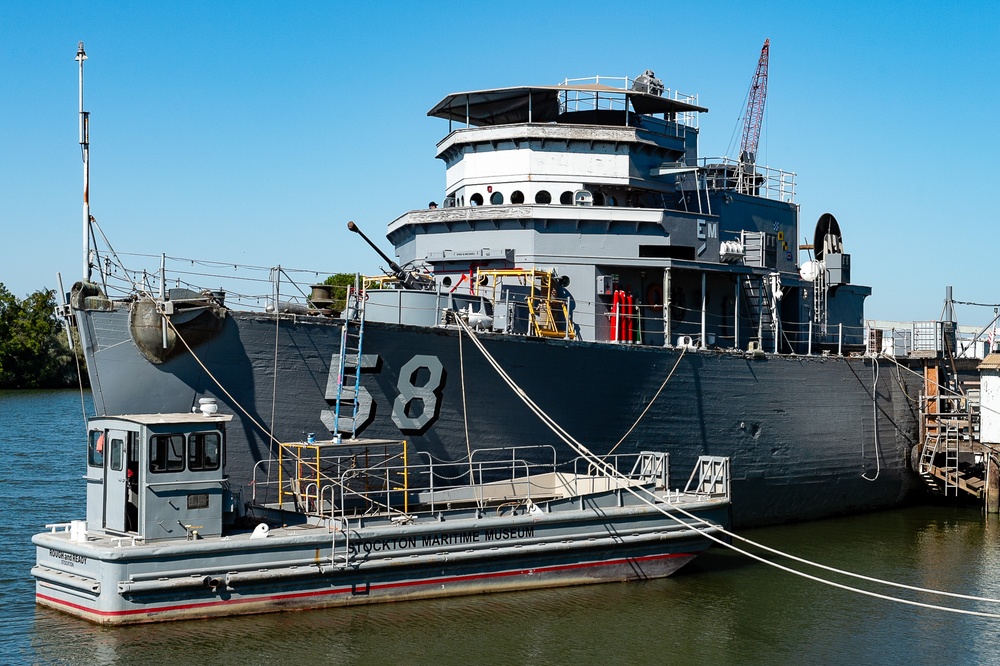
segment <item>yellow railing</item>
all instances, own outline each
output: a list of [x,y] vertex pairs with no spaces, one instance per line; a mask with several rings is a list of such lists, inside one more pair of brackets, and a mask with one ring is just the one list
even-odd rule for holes
[[[286,501],[294,503],[295,509],[303,513],[324,515],[333,513],[336,508],[333,504],[336,488],[340,487],[347,459],[346,468],[367,470],[370,474],[397,457],[393,455],[375,456],[383,462],[375,462],[369,468],[368,451],[362,439],[359,443],[334,440],[318,441],[310,442],[282,442],[278,444],[278,506],[283,508]],[[392,486],[391,491],[403,493],[404,512],[408,511],[410,485],[407,441],[392,442],[402,446],[402,470],[396,467],[394,472],[386,471],[402,478],[402,486]],[[382,447],[388,442],[382,440],[368,440]]]
[[477,269],[477,277],[475,287],[477,296],[486,288],[492,289],[491,299],[496,308],[502,295],[502,287],[505,279],[514,279],[522,286],[529,287],[529,292],[526,300],[529,312],[529,328],[533,334],[542,337],[575,339],[575,331],[571,319],[567,300],[557,298],[558,288],[553,271],[547,271],[536,269]]

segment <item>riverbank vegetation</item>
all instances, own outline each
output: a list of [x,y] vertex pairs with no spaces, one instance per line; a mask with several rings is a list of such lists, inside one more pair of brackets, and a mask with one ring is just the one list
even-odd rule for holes
[[[0,283],[0,388],[62,388],[78,386],[77,362],[86,384],[86,376],[82,357],[69,348],[64,328],[56,316],[54,292],[50,290],[39,290],[20,300]],[[80,350],[77,343],[75,349]]]

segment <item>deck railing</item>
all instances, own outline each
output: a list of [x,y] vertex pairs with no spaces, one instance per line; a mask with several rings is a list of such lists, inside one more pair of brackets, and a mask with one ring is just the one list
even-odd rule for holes
[[753,165],[743,174],[739,161],[726,157],[700,157],[697,163],[705,177],[708,191],[736,190],[773,200],[794,204],[796,191],[795,173],[763,165]]
[[594,469],[592,462],[579,457],[560,465],[555,462],[556,450],[548,445],[483,449],[474,451],[471,459],[464,461],[440,461],[425,453],[409,453],[419,464],[403,464],[399,451],[372,451],[360,445],[342,445],[325,447],[337,453],[319,453],[323,446],[313,447],[304,456],[298,453],[309,448],[304,442],[290,446],[278,469],[278,460],[262,461],[255,466],[252,501],[254,505],[319,517],[342,519],[370,515],[413,515],[450,508],[521,505],[526,502],[540,502],[562,497],[572,497],[617,487],[614,476],[636,483],[654,483],[662,489],[668,486],[667,466],[642,462],[648,456],[665,454],[623,454],[610,456],[604,461],[615,473]]

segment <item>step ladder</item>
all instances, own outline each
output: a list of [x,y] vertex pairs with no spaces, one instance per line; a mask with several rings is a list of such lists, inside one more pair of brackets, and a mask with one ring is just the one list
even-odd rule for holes
[[341,334],[340,348],[335,401],[333,407],[333,422],[336,428],[335,435],[349,435],[351,439],[356,439],[358,423],[360,383],[362,368],[366,294],[356,280],[354,288],[350,289],[347,298],[344,323]]
[[934,464],[938,451],[938,445],[942,436],[939,424],[935,424],[934,431],[928,430],[921,453],[918,471],[931,491],[936,494],[941,494],[941,487],[939,479],[934,473],[936,469]]

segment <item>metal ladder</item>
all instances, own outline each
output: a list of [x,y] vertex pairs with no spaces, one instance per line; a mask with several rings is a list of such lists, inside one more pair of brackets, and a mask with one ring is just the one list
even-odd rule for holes
[[[934,433],[928,433],[921,455],[918,471],[933,488],[939,487],[938,480],[943,481],[943,492],[946,497],[949,493],[949,489],[953,489],[953,494],[957,497],[959,488],[959,450],[962,437],[961,429],[958,423],[952,419],[939,419],[935,425]],[[940,453],[944,453],[943,465],[935,466],[935,458]]]
[[773,343],[773,320],[771,310],[764,283],[764,276],[754,275],[747,275],[740,278],[742,293],[747,304],[751,323],[756,324],[756,338],[762,349],[767,347],[766,343]]
[[[337,434],[350,434],[351,439],[355,439],[357,432],[357,417],[358,413],[364,332],[366,295],[356,279],[355,287],[348,292],[345,313],[345,320],[341,334],[337,388],[334,410],[334,422]],[[343,415],[346,407],[350,409],[350,416]]]
[[948,495],[949,488],[953,489],[953,494],[957,497],[959,488],[959,475],[958,464],[961,435],[960,430],[955,420],[946,418],[945,423],[944,447],[945,463],[941,470],[945,472],[944,487],[944,494]]

